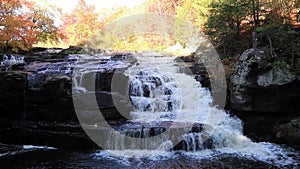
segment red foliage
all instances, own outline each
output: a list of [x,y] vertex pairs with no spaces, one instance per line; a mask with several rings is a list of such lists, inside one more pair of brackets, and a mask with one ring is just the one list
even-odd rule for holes
[[62,38],[64,42],[70,45],[78,45],[83,43],[92,35],[100,30],[100,22],[98,21],[99,15],[99,14],[95,12],[95,6],[90,6],[86,4],[84,0],[79,0],[77,7],[72,11],[69,13],[63,15],[62,18],[62,22],[63,22],[60,28],[60,32],[63,36]]

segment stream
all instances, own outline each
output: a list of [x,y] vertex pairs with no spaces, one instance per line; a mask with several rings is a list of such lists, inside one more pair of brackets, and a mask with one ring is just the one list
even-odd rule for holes
[[[253,142],[243,134],[243,122],[235,116],[215,106],[210,91],[198,82],[193,75],[188,75],[179,71],[181,65],[175,62],[173,57],[138,56],[136,63],[124,71],[124,75],[128,77],[128,83],[126,96],[132,105],[129,115],[120,113],[129,120],[106,131],[106,135],[100,138],[107,140],[100,146],[105,150],[66,150],[53,147],[25,145],[21,146],[0,144],[0,168],[123,168],[296,168],[300,167],[299,151],[290,147],[266,142]],[[106,56],[99,56],[102,60],[95,60],[92,64],[85,62],[77,62],[75,56],[70,56],[68,64],[63,64],[64,69],[59,69],[60,64],[53,64],[39,73],[64,74],[73,75],[73,93],[80,95],[91,92],[84,77],[84,73],[96,72],[100,69],[122,66],[123,62],[113,61],[106,61],[106,65],[100,63],[110,58]],[[98,123],[87,124],[95,130],[104,128]],[[123,104],[115,106],[122,109]],[[118,79],[115,83],[119,84]],[[76,68],[74,72],[72,67]]]

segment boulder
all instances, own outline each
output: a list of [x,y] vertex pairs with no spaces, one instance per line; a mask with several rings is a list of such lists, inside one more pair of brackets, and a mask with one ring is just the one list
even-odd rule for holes
[[275,67],[274,68],[268,71],[267,71],[261,75],[258,76],[257,83],[259,86],[266,87],[274,85],[282,85],[287,84],[291,82],[295,79],[295,77],[287,68],[283,68]]
[[236,65],[231,77],[230,100],[230,107],[235,111],[257,112],[274,113],[300,113],[300,107],[299,102],[300,98],[300,87],[299,89],[300,81],[291,72],[288,68],[276,66],[270,62],[266,52],[262,50],[256,49],[253,48],[245,51],[240,58]]

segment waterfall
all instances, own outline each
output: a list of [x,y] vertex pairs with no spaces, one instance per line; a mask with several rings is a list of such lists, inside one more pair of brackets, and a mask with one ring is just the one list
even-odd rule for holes
[[137,111],[164,112],[176,110],[180,109],[181,105],[180,104],[180,97],[181,97],[179,88],[178,88],[175,80],[163,74],[158,72],[155,68],[154,70],[150,69],[144,69],[136,75],[131,79],[129,88],[130,96],[132,103]]
[[[225,111],[217,108],[212,104],[213,99],[209,90],[202,87],[200,83],[196,81],[194,77],[184,74],[178,72],[179,67],[177,66],[172,57],[144,57],[138,57],[138,64],[128,69],[125,73],[130,78],[129,87],[129,96],[134,109],[131,113],[132,118],[131,123],[149,125],[149,128],[138,127],[128,128],[120,132],[123,136],[122,138],[111,135],[109,143],[113,151],[109,151],[115,154],[134,157],[138,154],[142,157],[150,153],[155,154],[162,151],[167,152],[171,150],[184,150],[188,152],[199,153],[203,155],[207,151],[213,150],[220,153],[233,153],[271,163],[275,161],[281,165],[290,164],[294,162],[279,146],[269,143],[257,143],[253,142],[243,134],[242,121],[236,117],[229,114]],[[170,140],[165,138],[156,140],[150,145],[144,145],[142,149],[136,150],[139,145],[144,143],[143,139],[153,136],[152,127],[163,123],[174,123],[185,130],[185,134],[181,135],[176,144]],[[182,127],[182,124],[201,124],[201,130],[194,130],[188,127]],[[126,142],[126,136],[138,138],[133,142]],[[156,133],[163,133],[167,129],[158,127]],[[131,144],[130,149],[123,148],[125,144]],[[157,147],[157,143],[160,147],[153,152],[153,147]],[[173,132],[175,138],[176,132]],[[148,149],[147,153],[144,149]]]
[[[74,67],[75,70],[73,88],[77,94],[93,92],[94,88],[89,88],[85,81],[91,82],[91,79],[96,79],[97,73],[108,71],[113,75],[112,69],[122,68],[126,68],[124,74],[128,80],[127,93],[128,102],[131,101],[130,117],[126,122],[113,126],[109,129],[107,129],[99,123],[99,126],[91,127],[90,131],[102,130],[100,135],[95,131],[95,142],[100,141],[105,150],[118,158],[124,157],[159,158],[167,153],[173,157],[177,153],[182,153],[193,158],[205,158],[222,154],[232,154],[235,156],[266,162],[272,165],[281,166],[290,165],[295,162],[285,150],[276,144],[268,143],[256,143],[243,135],[243,125],[240,119],[213,105],[213,99],[209,90],[205,88],[189,73],[185,74],[181,73],[179,64],[175,62],[173,57],[137,57],[137,62],[133,65],[129,66],[116,60],[112,61],[101,56],[99,60],[92,58],[80,59]],[[124,82],[113,78],[111,82],[123,86]],[[98,78],[95,85],[101,90],[101,78]],[[124,94],[122,90],[113,91],[113,87],[111,86],[112,93]],[[114,102],[121,104],[116,106],[122,106],[128,103],[123,102]],[[104,90],[110,92],[110,88]]]
[[[131,113],[132,119],[131,121],[135,123],[143,123],[157,125],[157,123],[170,122],[174,123],[177,127],[185,130],[185,134],[180,136],[179,147],[177,144],[177,149],[192,151],[202,150],[211,147],[220,147],[218,141],[222,142],[222,140],[217,137],[209,142],[216,145],[209,145],[206,142],[213,133],[222,126],[223,127],[228,128],[228,131],[235,130],[242,131],[241,126],[241,120],[232,118],[224,111],[218,109],[211,104],[213,100],[209,90],[202,87],[200,83],[196,81],[194,77],[179,72],[180,67],[175,66],[174,58],[170,57],[139,57],[139,64],[128,69],[128,70],[124,73],[130,77],[129,88],[129,95],[134,109]],[[191,128],[186,126],[186,124],[203,124],[203,129],[196,131],[198,133],[190,132]],[[160,145],[171,140],[161,140],[156,143]],[[173,135],[177,135],[175,131]]]

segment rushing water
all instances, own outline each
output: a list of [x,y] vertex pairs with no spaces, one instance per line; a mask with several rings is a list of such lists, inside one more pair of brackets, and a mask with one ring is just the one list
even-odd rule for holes
[[[226,112],[215,107],[209,90],[202,88],[199,82],[192,76],[178,72],[178,67],[171,57],[138,57],[137,64],[129,68],[125,73],[129,78],[129,96],[134,109],[130,114],[131,118],[126,125],[120,127],[119,131],[125,137],[121,138],[111,134],[106,146],[112,149],[93,151],[69,151],[43,147],[28,146],[12,148],[14,153],[0,155],[0,167],[13,166],[22,168],[33,167],[84,168],[299,168],[299,153],[294,149],[270,143],[261,142],[257,144],[243,135],[242,121]],[[80,67],[81,71],[77,74],[73,74],[75,86],[80,94],[88,91],[82,84],[84,76],[91,71],[121,66],[121,62],[111,61],[107,58],[102,57],[100,61],[76,63],[70,62],[74,65],[54,65],[54,67],[63,67],[62,72],[69,74],[73,66]],[[161,137],[148,144],[142,140],[163,134],[167,130],[166,126],[172,128],[184,128],[184,134],[173,132],[165,137]],[[124,138],[129,136],[137,139],[130,143]],[[196,124],[200,125],[199,130],[195,131],[190,130]],[[53,68],[49,68],[40,73],[51,73]]]
[[[209,91],[201,86],[193,77],[184,74],[178,73],[178,68],[171,57],[140,57],[138,65],[130,68],[126,73],[131,78],[130,87],[130,96],[135,109],[131,114],[133,118],[132,122],[153,124],[164,121],[178,123],[193,123],[204,124],[202,132],[188,132],[180,137],[185,143],[185,152],[181,152],[186,156],[196,159],[201,159],[221,155],[230,154],[234,157],[264,162],[273,166],[284,167],[294,167],[298,166],[297,160],[292,158],[298,155],[293,153],[292,154],[291,150],[285,149],[275,144],[269,143],[257,143],[253,142],[242,133],[243,129],[241,120],[234,116],[229,115],[228,113],[213,106],[212,102],[212,98]],[[158,157],[163,156],[166,158],[173,158],[175,152],[165,151],[162,148],[155,151],[135,150],[130,150],[112,151],[113,153],[126,157],[147,157],[151,153],[151,158],[160,159],[153,157],[154,153]],[[203,145],[204,141],[208,141],[208,137],[211,139],[208,148]],[[171,142],[165,141],[158,144],[164,145]],[[121,145],[126,143],[117,143]]]

